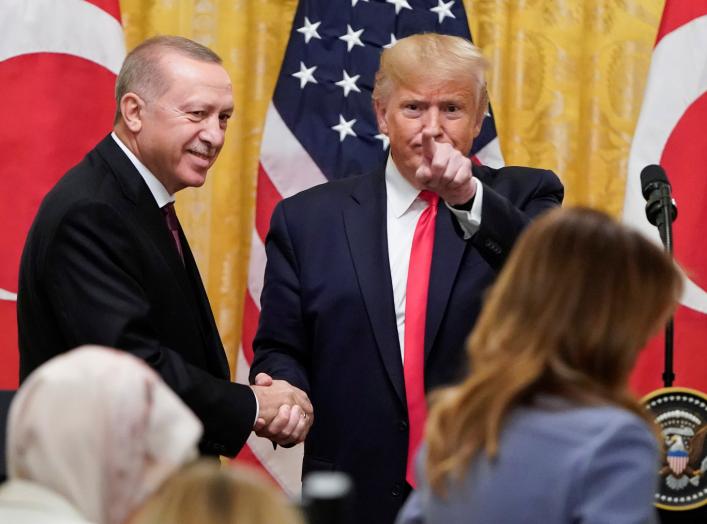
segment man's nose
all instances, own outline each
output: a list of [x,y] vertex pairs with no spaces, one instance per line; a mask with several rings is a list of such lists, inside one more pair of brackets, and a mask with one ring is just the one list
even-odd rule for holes
[[204,120],[204,124],[200,134],[200,138],[214,147],[219,148],[223,145],[225,138],[225,130],[222,125],[218,115],[214,115]]
[[441,127],[440,113],[439,109],[435,107],[431,107],[428,111],[425,112],[424,125],[424,130],[425,130],[431,133],[433,137],[437,137],[441,135],[442,132]]

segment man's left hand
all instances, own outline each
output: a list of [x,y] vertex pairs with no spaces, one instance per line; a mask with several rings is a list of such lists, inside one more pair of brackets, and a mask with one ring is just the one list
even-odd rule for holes
[[422,162],[415,174],[415,178],[422,188],[436,193],[446,202],[451,205],[458,205],[467,203],[473,198],[476,192],[476,180],[472,177],[471,160],[448,143],[436,142],[433,135],[427,131],[423,131],[422,140],[422,149],[423,155]]

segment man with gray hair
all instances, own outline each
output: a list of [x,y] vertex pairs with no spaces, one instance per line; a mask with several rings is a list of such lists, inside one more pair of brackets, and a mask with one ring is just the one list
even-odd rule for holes
[[259,328],[254,341],[255,356],[250,377],[256,383],[265,383],[270,377],[285,380],[310,394],[318,420],[306,439],[303,471],[338,470],[353,476],[357,503],[353,522],[391,523],[415,481],[412,467],[415,451],[422,438],[426,413],[426,392],[462,377],[466,367],[463,344],[477,317],[485,289],[490,285],[519,233],[534,216],[562,202],[563,186],[550,171],[513,167],[498,169],[473,165],[468,156],[487,109],[485,70],[488,64],[476,47],[463,38],[434,34],[421,34],[404,38],[383,52],[372,95],[379,128],[391,141],[388,162],[372,173],[332,181],[281,201],[274,211],[266,244],[267,258]]
[[28,235],[21,261],[18,301],[18,313],[21,379],[54,355],[83,344],[96,344],[123,349],[145,360],[200,418],[206,430],[200,446],[205,453],[233,456],[241,449],[252,429],[284,445],[302,441],[312,422],[312,407],[305,393],[281,380],[255,387],[231,383],[228,363],[195,261],[174,210],[174,193],[186,187],[200,187],[223,146],[227,123],[233,112],[232,83],[217,54],[202,45],[182,37],[162,36],[145,41],[127,56],[116,81],[116,111],[114,130],[58,182],[44,199]]

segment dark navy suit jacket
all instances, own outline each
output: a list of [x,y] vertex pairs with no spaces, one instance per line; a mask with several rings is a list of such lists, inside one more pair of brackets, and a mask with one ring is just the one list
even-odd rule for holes
[[[313,470],[337,470],[349,473],[354,478],[357,500],[354,523],[392,523],[408,491],[405,485],[408,428],[403,371],[397,332],[387,246],[386,219],[386,190],[382,168],[373,174],[342,179],[313,188],[280,202],[274,211],[266,244],[267,259],[259,328],[254,341],[255,354],[250,380],[260,371],[288,381],[308,393],[314,405],[314,424],[305,443],[303,474]],[[425,386],[427,391],[462,377],[466,368],[463,346],[480,309],[484,291],[493,280],[519,233],[533,216],[562,203],[563,187],[557,176],[548,171],[510,167],[499,170],[476,166],[473,173],[484,185],[481,229],[467,242],[456,219],[443,203],[439,204],[427,310],[425,352]]]

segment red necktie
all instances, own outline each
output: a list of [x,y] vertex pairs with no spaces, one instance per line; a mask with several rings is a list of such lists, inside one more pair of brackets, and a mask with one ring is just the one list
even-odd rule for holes
[[174,203],[171,202],[161,208],[165,218],[167,226],[170,232],[176,248],[182,262],[184,265],[184,258],[179,235],[179,222],[174,207]]
[[414,488],[414,458],[423,436],[427,412],[424,385],[424,351],[426,312],[430,272],[435,232],[435,220],[437,212],[438,195],[429,191],[422,191],[419,197],[427,202],[428,206],[421,214],[414,233],[409,264],[406,293],[404,342],[404,375],[409,425],[409,438],[406,480]]

